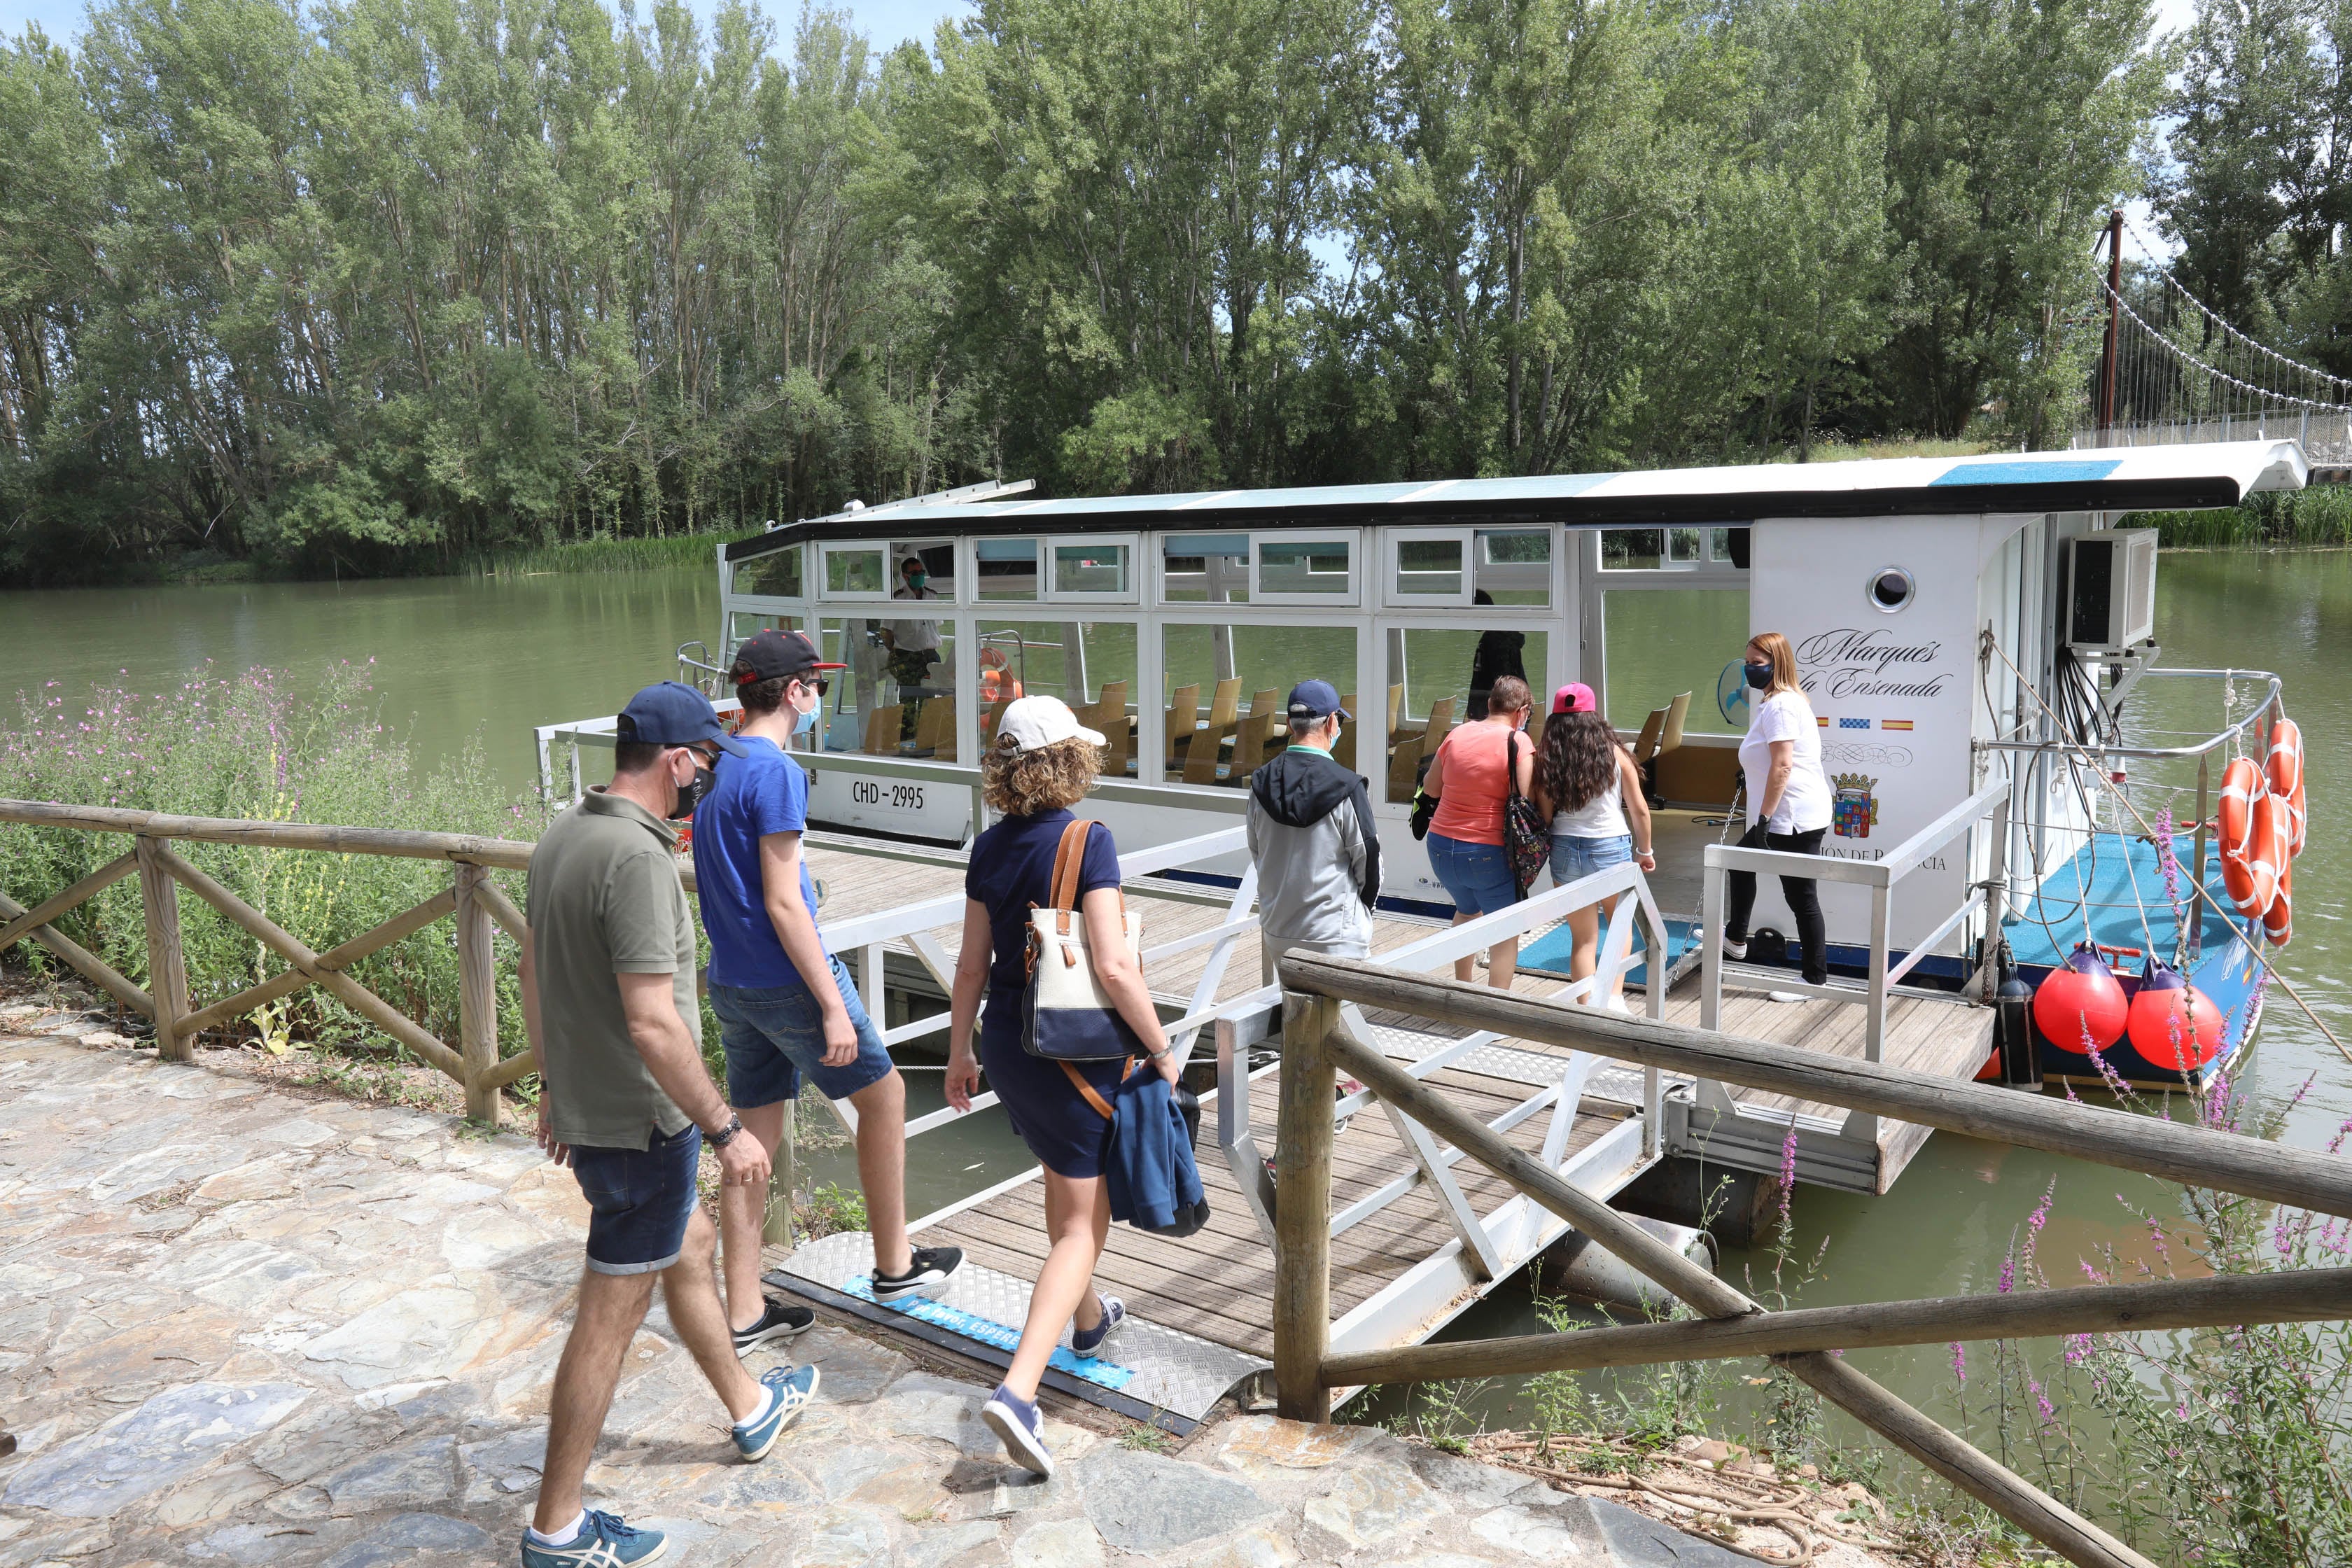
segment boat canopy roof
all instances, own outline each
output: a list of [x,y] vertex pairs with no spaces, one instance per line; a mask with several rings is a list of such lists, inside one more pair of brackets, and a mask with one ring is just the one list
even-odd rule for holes
[[[803,541],[925,536],[950,537],[1246,524],[1258,527],[1469,522],[1559,523],[1579,527],[1745,523],[1755,520],[2210,508],[2235,505],[2255,491],[2300,489],[2309,475],[2306,459],[2295,441],[2266,439],[2061,452],[1872,459],[1802,465],[1784,463],[1604,473],[1060,499],[1005,494],[1017,487],[985,486],[807,519],[728,546],[727,558],[739,561]],[[1004,499],[958,499],[974,491]]]

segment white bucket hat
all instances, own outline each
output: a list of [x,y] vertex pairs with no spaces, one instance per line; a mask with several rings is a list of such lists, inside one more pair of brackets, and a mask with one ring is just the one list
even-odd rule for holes
[[1019,698],[1009,704],[998,722],[994,744],[1009,752],[1024,752],[1080,738],[1097,747],[1107,742],[1103,733],[1081,725],[1071,709],[1058,699],[1043,695]]

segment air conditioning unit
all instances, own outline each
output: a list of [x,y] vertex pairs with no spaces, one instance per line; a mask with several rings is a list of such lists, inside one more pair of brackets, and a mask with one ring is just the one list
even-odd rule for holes
[[2153,528],[2089,533],[2066,540],[2066,598],[2062,629],[2064,641],[2075,647],[2121,648],[2148,640],[2153,637],[2158,534]]

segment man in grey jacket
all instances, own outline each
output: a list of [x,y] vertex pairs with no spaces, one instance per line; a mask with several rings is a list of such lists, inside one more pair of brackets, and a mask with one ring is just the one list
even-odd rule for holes
[[1277,958],[1291,950],[1350,958],[1369,957],[1372,935],[1372,912],[1380,884],[1380,847],[1365,782],[1335,761],[1330,752],[1343,722],[1353,721],[1330,682],[1308,679],[1291,689],[1287,705],[1288,747],[1252,774],[1246,837],[1257,874],[1265,978],[1270,984]]

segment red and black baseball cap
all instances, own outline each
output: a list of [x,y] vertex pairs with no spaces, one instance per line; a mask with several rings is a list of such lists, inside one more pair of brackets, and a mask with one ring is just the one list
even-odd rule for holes
[[814,672],[846,668],[844,663],[822,661],[815,643],[805,633],[771,628],[760,631],[741,644],[737,650],[731,672],[734,681],[740,686],[780,678],[799,679]]

